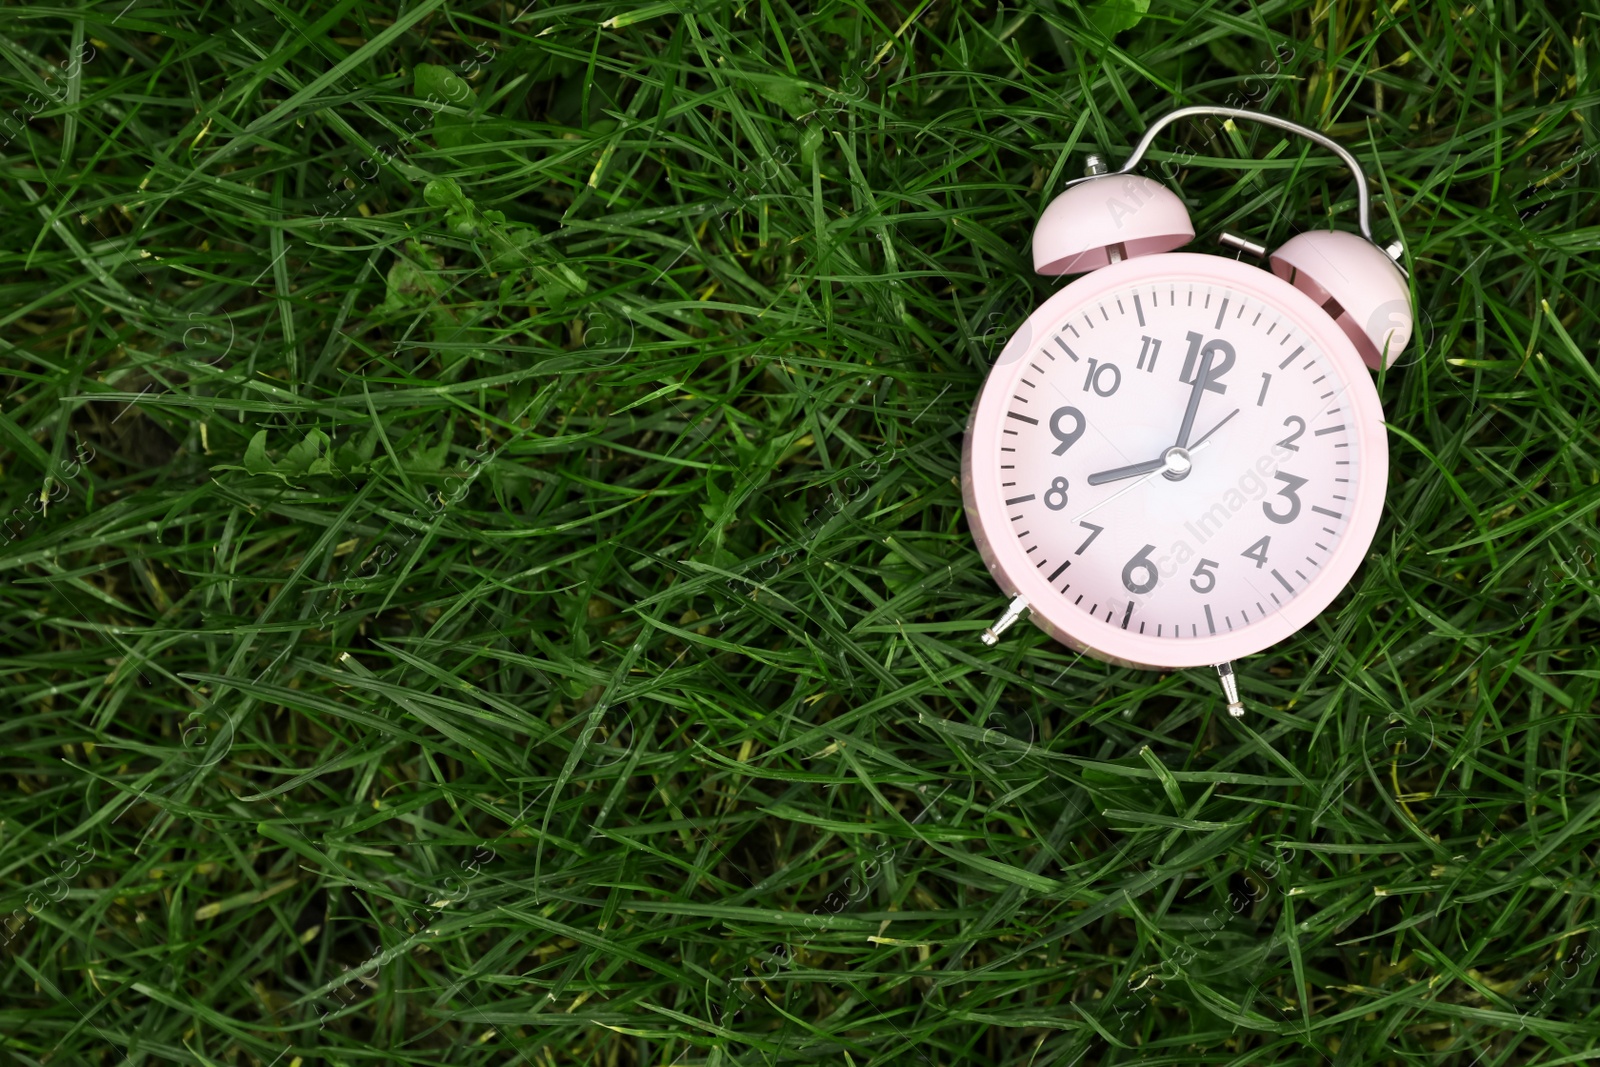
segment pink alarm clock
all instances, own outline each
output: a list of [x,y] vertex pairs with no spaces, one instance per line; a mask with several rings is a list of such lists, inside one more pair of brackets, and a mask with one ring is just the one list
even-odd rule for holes
[[[1033,236],[1034,264],[1039,274],[1084,274],[1045,301],[1011,337],[989,375],[968,423],[963,450],[963,497],[981,557],[1011,604],[983,636],[988,645],[1024,613],[1059,642],[1110,663],[1153,670],[1216,665],[1232,715],[1243,713],[1231,662],[1287,638],[1323,611],[1353,576],[1374,536],[1386,490],[1387,450],[1382,408],[1369,371],[1392,363],[1412,335],[1412,306],[1398,241],[1383,250],[1371,237],[1368,183],[1350,152],[1316,131],[1270,115],[1229,108],[1190,107],[1171,112],[1149,128],[1122,169],[1110,174],[1098,159],[1044,210]],[[1173,190],[1132,172],[1161,128],[1194,114],[1252,120],[1296,133],[1334,151],[1356,176],[1360,234],[1327,230],[1302,231],[1274,252],[1227,233],[1221,243],[1267,260],[1270,270],[1218,255],[1174,251],[1195,237],[1189,213]]]

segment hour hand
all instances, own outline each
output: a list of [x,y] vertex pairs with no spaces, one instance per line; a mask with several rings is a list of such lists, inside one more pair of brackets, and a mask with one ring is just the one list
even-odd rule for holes
[[1087,477],[1087,484],[1098,485],[1151,473],[1163,469],[1167,464],[1165,456],[1153,460],[1092,474]]

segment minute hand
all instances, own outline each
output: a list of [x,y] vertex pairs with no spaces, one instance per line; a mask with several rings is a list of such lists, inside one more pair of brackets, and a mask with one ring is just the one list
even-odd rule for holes
[[1174,447],[1181,448],[1188,448],[1188,442],[1203,392],[1209,380],[1209,373],[1216,350],[1208,344],[1202,353],[1202,357]]

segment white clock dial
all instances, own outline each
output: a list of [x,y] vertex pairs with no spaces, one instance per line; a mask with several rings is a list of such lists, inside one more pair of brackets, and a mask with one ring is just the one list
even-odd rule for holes
[[1068,605],[1094,620],[1145,636],[1180,643],[1232,633],[1273,616],[1316,582],[1346,534],[1363,458],[1348,399],[1352,368],[1341,365],[1282,307],[1240,286],[1158,277],[1113,288],[1051,320],[1036,323],[1006,401],[998,450],[979,461],[994,464],[1010,530],[1031,566]]

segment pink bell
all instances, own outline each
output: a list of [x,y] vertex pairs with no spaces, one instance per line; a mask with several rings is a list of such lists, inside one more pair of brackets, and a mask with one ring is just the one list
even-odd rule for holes
[[1375,370],[1391,364],[1412,338],[1413,320],[1408,284],[1398,268],[1382,250],[1358,234],[1340,231],[1310,231],[1297,234],[1270,255],[1273,272],[1310,296],[1329,313],[1354,344],[1367,365]]
[[1170,189],[1150,179],[1135,174],[1113,174],[1077,182],[1051,201],[1040,218],[1033,235],[1033,253],[1036,272],[1050,276],[1090,271],[1123,259],[1171,251],[1191,241],[1195,232],[1184,202]]

